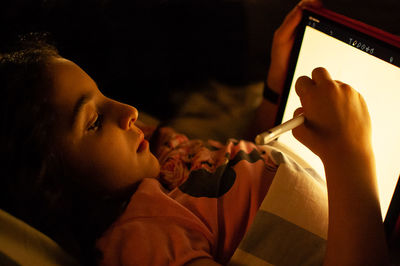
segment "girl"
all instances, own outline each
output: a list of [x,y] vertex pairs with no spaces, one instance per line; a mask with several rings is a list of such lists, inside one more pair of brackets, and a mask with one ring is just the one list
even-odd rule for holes
[[[278,166],[271,147],[258,147],[251,143],[232,141],[224,145],[211,141],[206,143],[191,141],[169,129],[160,129],[151,136],[155,155],[151,151],[143,130],[138,127],[138,113],[135,108],[115,101],[101,94],[93,80],[76,64],[60,56],[54,48],[32,35],[29,40],[24,39],[19,46],[3,53],[0,63],[0,77],[3,99],[1,114],[2,167],[0,207],[20,218],[52,237],[84,263],[90,263],[95,245],[102,252],[97,261],[104,265],[182,265],[214,265],[228,262],[251,222],[271,183]],[[297,91],[304,107],[296,112],[304,112],[307,122],[293,132],[296,137],[322,158],[325,165],[329,197],[329,224],[328,243],[325,262],[333,265],[384,264],[386,254],[378,200],[370,136],[369,116],[364,101],[350,86],[332,80],[327,71],[320,68],[314,71],[312,78],[302,77],[297,81]],[[302,2],[290,13],[275,34],[267,85],[277,92],[282,90],[295,28],[300,20]],[[273,116],[276,105],[266,100],[261,105],[260,112]],[[358,198],[357,206],[352,205],[351,197]],[[356,130],[359,134],[355,141],[351,134]],[[345,165],[341,163],[344,157],[349,163]]]

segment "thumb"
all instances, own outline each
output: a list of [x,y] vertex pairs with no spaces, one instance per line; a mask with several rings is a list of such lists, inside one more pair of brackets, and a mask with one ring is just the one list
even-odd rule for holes
[[[292,132],[293,136],[300,142],[306,146],[310,143],[310,141],[312,138],[310,130],[306,127],[306,122],[308,121],[304,120],[306,121],[301,125],[293,129]],[[301,106],[300,108],[296,109],[294,113],[293,117],[296,117],[300,115],[300,114],[304,114],[304,110]],[[304,118],[307,119],[306,117]]]
[[299,107],[301,108],[297,108],[294,113],[293,118],[297,117],[298,116],[303,113],[304,113],[304,111],[303,107]]

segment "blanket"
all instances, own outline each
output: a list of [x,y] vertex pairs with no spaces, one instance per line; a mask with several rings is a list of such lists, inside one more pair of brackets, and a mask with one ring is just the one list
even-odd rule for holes
[[245,265],[322,265],[324,256],[327,236],[328,220],[328,206],[326,185],[324,180],[304,162],[295,161],[290,155],[290,150],[276,141],[273,145],[286,153],[281,153],[281,161],[277,173],[252,225],[241,242],[229,264],[234,266]]

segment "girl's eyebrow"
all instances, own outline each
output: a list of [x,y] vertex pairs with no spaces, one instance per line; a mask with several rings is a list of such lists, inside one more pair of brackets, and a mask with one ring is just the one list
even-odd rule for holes
[[71,123],[71,127],[73,127],[76,123],[79,116],[83,109],[83,106],[87,103],[92,99],[94,94],[92,93],[85,93],[87,94],[83,94],[77,101],[74,107],[73,112]]

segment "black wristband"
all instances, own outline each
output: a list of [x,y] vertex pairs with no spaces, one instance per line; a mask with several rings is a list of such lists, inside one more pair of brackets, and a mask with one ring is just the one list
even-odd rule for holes
[[264,99],[274,104],[278,104],[280,98],[280,94],[276,92],[269,88],[266,82],[264,82],[264,86],[263,95]]

